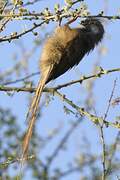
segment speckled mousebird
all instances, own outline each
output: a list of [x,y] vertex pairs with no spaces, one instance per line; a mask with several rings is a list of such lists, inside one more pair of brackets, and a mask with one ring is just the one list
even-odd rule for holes
[[88,18],[81,22],[80,27],[76,28],[70,28],[67,24],[56,28],[53,33],[45,42],[42,52],[40,60],[41,79],[40,77],[40,79],[34,96],[29,111],[29,123],[27,131],[24,139],[22,157],[25,157],[26,152],[27,154],[29,144],[32,134],[33,127],[35,123],[36,117],[37,112],[41,95],[45,84],[52,80],[57,78],[76,65],[78,65],[84,56],[86,54],[93,50],[96,45],[102,40],[104,33],[104,28],[100,20],[95,18]]

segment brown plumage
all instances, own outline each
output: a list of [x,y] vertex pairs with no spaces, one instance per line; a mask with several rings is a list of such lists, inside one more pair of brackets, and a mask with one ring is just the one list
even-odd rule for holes
[[31,105],[29,111],[29,123],[27,132],[24,139],[23,146],[23,152],[22,157],[25,157],[28,150],[29,142],[31,138],[32,134],[33,127],[35,123],[36,117],[37,112],[41,94],[46,83],[58,77],[63,74],[68,70],[79,63],[85,54],[90,52],[90,51],[94,49],[95,45],[96,45],[101,41],[103,37],[104,31],[103,25],[101,23],[98,19],[94,19],[90,18],[92,19],[87,19],[81,22],[81,23],[80,27],[71,29],[68,25],[61,26],[56,28],[54,32],[45,42],[41,56],[40,62],[41,78],[39,82]]

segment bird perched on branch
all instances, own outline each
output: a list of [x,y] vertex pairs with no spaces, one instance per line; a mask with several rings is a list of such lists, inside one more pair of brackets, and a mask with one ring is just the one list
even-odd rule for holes
[[53,33],[46,41],[43,48],[40,60],[41,79],[40,77],[40,79],[31,105],[29,111],[29,123],[27,131],[24,139],[23,146],[23,150],[22,157],[25,157],[26,153],[27,153],[29,144],[32,134],[34,123],[35,125],[36,116],[42,91],[43,91],[45,84],[54,79],[60,76],[70,69],[76,65],[78,65],[84,56],[86,54],[93,50],[96,45],[102,40],[104,33],[104,29],[102,24],[99,19],[92,18],[88,18],[81,22],[80,27],[76,28],[70,28],[68,24],[61,26],[57,27]]

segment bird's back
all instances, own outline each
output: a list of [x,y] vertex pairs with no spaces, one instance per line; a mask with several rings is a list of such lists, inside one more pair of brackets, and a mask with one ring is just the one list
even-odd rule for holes
[[63,74],[68,70],[79,63],[85,53],[84,42],[85,42],[81,36],[79,31],[77,30],[79,29],[70,29],[69,26],[66,25],[58,28],[57,27],[53,35],[49,38],[47,40],[43,49],[40,65],[41,67],[42,74],[44,74],[44,69],[46,70],[49,65],[53,64],[53,68],[51,72],[48,80],[46,83],[58,77]]

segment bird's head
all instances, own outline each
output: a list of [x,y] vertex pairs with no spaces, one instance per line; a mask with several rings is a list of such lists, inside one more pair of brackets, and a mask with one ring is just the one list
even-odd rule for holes
[[88,18],[83,21],[81,21],[81,25],[84,26],[84,30],[86,33],[87,34],[93,37],[94,37],[94,39],[96,44],[100,41],[102,40],[104,33],[104,28],[100,20],[98,19],[92,18]]

